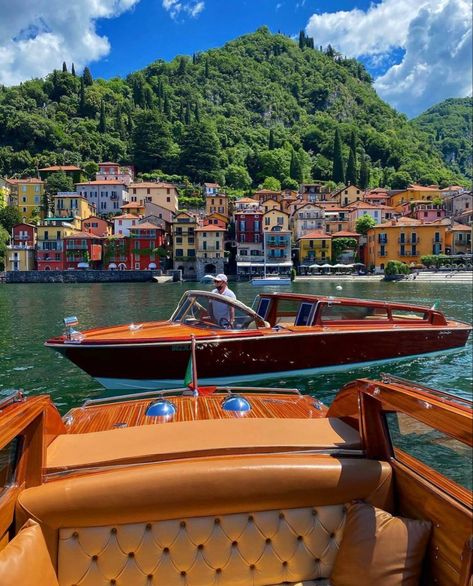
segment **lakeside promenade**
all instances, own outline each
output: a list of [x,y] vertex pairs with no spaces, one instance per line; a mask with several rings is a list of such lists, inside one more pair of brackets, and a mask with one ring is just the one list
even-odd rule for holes
[[[412,274],[403,279],[394,282],[406,283],[419,282],[444,282],[448,283],[457,282],[473,284],[473,271],[456,271],[448,272],[440,271],[436,272],[432,271],[424,271],[416,275]],[[384,275],[380,274],[374,275],[331,274],[325,275],[316,275],[296,276],[295,282],[313,281],[338,281],[375,282],[384,280]]]

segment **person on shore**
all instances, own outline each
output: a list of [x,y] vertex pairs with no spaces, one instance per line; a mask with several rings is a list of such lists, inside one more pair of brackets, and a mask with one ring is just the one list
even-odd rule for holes
[[[210,304],[211,316],[213,320],[216,324],[226,328],[230,328],[233,326],[235,313],[233,307],[226,303],[220,303],[212,300]],[[236,295],[228,287],[228,277],[224,274],[219,274],[213,277],[215,287],[212,292],[228,298],[232,300],[236,300]]]

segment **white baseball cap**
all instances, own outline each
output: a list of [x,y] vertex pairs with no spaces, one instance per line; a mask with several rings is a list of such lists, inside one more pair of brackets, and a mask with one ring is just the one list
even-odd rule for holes
[[226,275],[224,274],[219,274],[214,277],[213,278],[214,281],[219,281],[228,282],[228,279]]

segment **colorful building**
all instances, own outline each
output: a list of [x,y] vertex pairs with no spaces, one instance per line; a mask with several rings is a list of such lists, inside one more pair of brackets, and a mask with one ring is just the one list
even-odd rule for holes
[[64,238],[71,236],[77,232],[72,223],[73,218],[47,217],[37,227],[37,270],[64,270],[65,266],[65,259]]
[[204,197],[213,196],[217,195],[222,187],[217,183],[204,183],[204,190],[203,188]]
[[79,194],[74,192],[70,193],[60,192],[54,196],[54,208],[56,217],[73,217],[77,218],[81,221],[93,215],[96,215],[97,211],[94,205],[84,197]]
[[445,251],[447,254],[456,255],[472,254],[472,227],[456,223],[452,225],[446,226],[445,237]]
[[294,211],[292,218],[292,227],[296,241],[304,235],[315,230],[325,231],[325,212],[323,206],[308,202],[301,205]]
[[364,191],[355,185],[349,185],[338,190],[333,193],[330,198],[330,202],[335,202],[340,206],[344,207],[359,201],[362,201],[364,196]]
[[172,183],[158,182],[134,182],[129,185],[130,202],[146,203],[151,202],[174,213],[178,211],[178,191],[176,186]]
[[329,199],[329,195],[328,190],[324,184],[320,183],[301,183],[299,190],[299,198],[301,201],[314,203],[315,202],[326,201]]
[[113,222],[114,228],[113,233],[118,236],[123,236],[128,237],[130,234],[130,229],[137,225],[139,223],[140,217],[134,214],[128,214],[123,214],[113,217]]
[[[325,232],[332,234],[336,232],[349,231],[350,225],[350,208],[341,207],[336,205],[331,205],[329,206],[324,206],[324,218]],[[321,231],[324,232],[323,228]]]
[[418,220],[422,220],[426,223],[433,222],[446,216],[446,206],[443,204],[436,204],[422,200],[418,201],[412,201],[401,204],[401,214]]
[[368,231],[367,254],[367,264],[372,265],[378,270],[383,270],[389,260],[401,261],[409,264],[420,264],[422,256],[442,254],[446,252],[445,234],[447,226],[441,223],[424,223],[418,220],[407,218],[400,218],[398,221],[394,220],[375,226]]
[[130,241],[127,237],[115,235],[111,237],[103,240],[103,267],[109,270],[127,270],[130,268],[129,263],[130,262],[129,255],[129,247]]
[[102,263],[102,238],[94,235],[88,232],[77,231],[72,234],[65,236],[63,240],[64,246],[64,270],[81,269],[96,269],[101,267]]
[[21,216],[24,222],[28,222],[33,217],[37,215],[43,204],[43,197],[45,190],[45,182],[36,178],[28,178],[24,179],[6,179],[7,186],[10,190],[10,199],[11,205],[18,207]]
[[306,234],[299,239],[299,261],[301,266],[308,267],[313,264],[324,264],[331,261],[332,253],[332,237],[330,234],[320,231],[314,231]]
[[205,201],[205,212],[207,216],[214,213],[218,213],[228,218],[229,218],[230,214],[229,209],[229,199],[227,195],[220,193],[215,194],[211,194],[206,196]]
[[195,231],[198,226],[197,218],[189,212],[182,211],[175,214],[172,228],[173,240],[173,258],[174,268],[182,270],[184,278],[196,278],[195,262],[196,256],[196,235]]
[[134,170],[133,166],[123,166],[113,162],[102,162],[98,164],[99,168],[98,172],[96,174],[96,181],[102,181],[115,180],[119,181],[127,186],[133,181],[134,175]]
[[128,203],[129,197],[126,184],[122,181],[113,179],[111,180],[90,181],[76,184],[76,190],[94,206],[98,214],[103,215],[118,213],[124,204]]
[[271,200],[275,200],[281,203],[284,197],[281,191],[275,191],[266,189],[262,189],[254,192],[254,199],[257,199],[262,206],[265,201]]
[[349,231],[356,231],[356,226],[358,219],[366,215],[370,216],[374,220],[376,224],[386,221],[386,219],[390,219],[394,211],[392,208],[385,206],[376,206],[360,200],[353,203],[348,206],[349,212]]
[[106,220],[95,215],[93,215],[81,221],[81,231],[83,231],[97,236],[106,237],[110,237],[113,233],[113,224]]
[[235,236],[237,248],[236,256],[237,266],[237,274],[240,276],[247,276],[258,273],[260,267],[264,261],[263,248],[263,243],[262,212],[249,209],[246,211],[239,211],[234,213],[235,223]]
[[263,231],[274,231],[275,227],[279,230],[285,231],[289,231],[289,215],[287,212],[283,212],[280,208],[270,208],[267,212],[263,213],[262,220]]
[[426,187],[418,185],[410,185],[407,189],[393,192],[390,193],[390,206],[397,209],[399,206],[399,212],[403,203],[414,201],[431,201],[437,198],[442,198],[442,191],[437,187]]
[[160,269],[160,256],[157,249],[163,248],[165,243],[165,232],[163,228],[148,222],[139,223],[130,228],[129,259],[129,265],[131,269],[138,270],[151,270]]
[[284,229],[279,225],[273,225],[272,229],[268,231],[264,231],[263,236],[264,240],[263,249],[265,261],[260,269],[266,269],[266,273],[288,274],[293,265],[292,260],[292,233],[288,229]]
[[36,226],[28,223],[20,223],[13,227],[10,243],[7,247],[6,254],[5,271],[27,271],[36,269]]

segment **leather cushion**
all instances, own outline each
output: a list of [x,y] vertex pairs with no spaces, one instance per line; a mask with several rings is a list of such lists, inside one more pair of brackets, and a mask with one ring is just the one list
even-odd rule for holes
[[344,534],[331,577],[331,585],[336,586],[358,586],[362,575],[364,586],[418,586],[421,574],[422,564],[431,530],[431,522],[394,517],[387,512],[364,503],[353,503],[347,506],[347,518]]
[[59,586],[40,527],[36,522],[28,520],[16,536],[0,553],[0,585],[5,586],[55,586]]

